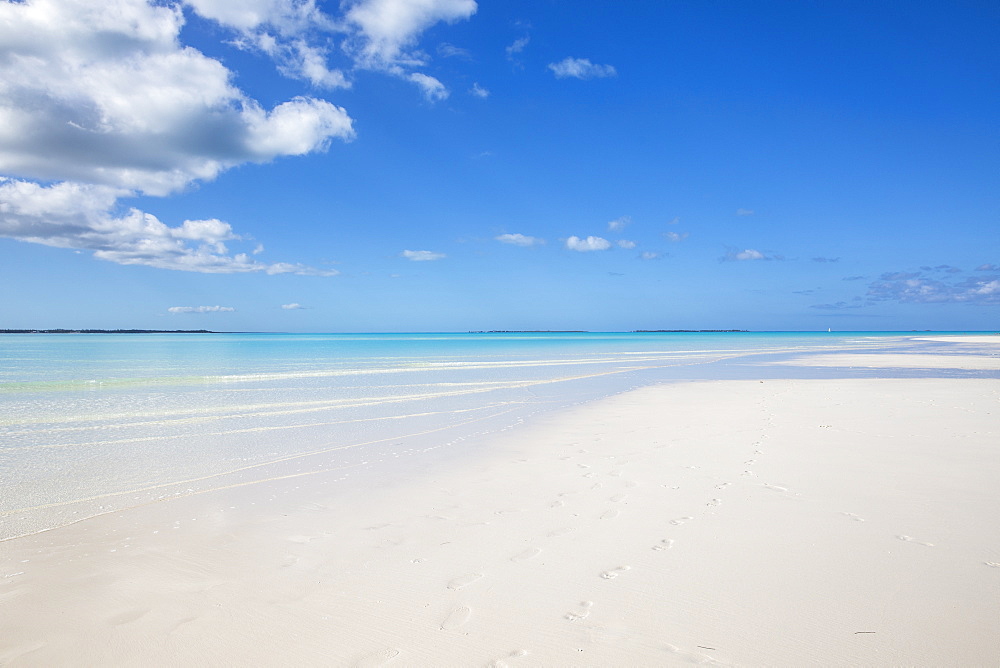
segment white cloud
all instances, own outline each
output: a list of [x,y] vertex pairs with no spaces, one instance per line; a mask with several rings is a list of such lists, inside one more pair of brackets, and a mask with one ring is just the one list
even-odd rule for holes
[[637,246],[636,242],[629,240],[620,240],[616,242],[619,247],[625,249],[633,249]]
[[609,231],[622,231],[625,227],[631,223],[631,218],[628,216],[623,216],[616,219],[608,222],[608,227]]
[[786,259],[784,256],[776,254],[767,255],[755,249],[747,249],[743,250],[729,249],[726,253],[720,260],[724,262],[735,261],[751,261],[755,260],[778,261],[782,261]]
[[240,36],[232,43],[240,48],[259,51],[273,58],[283,75],[309,81],[312,85],[323,88],[344,88],[351,86],[342,70],[330,68],[327,64],[329,54],[324,44],[310,43],[313,32],[334,29],[334,21],[320,11],[313,0],[242,0],[236,3],[229,0],[184,0],[185,4],[201,17],[212,20],[237,32]]
[[475,81],[469,91],[473,95],[482,99],[488,98],[490,94],[490,91],[482,86]]
[[281,305],[281,308],[285,310],[298,310],[306,308],[298,303],[290,303]]
[[316,6],[314,0],[241,0],[237,3],[230,0],[185,0],[183,1],[202,17],[212,19],[223,25],[247,32],[265,25],[273,26],[282,33],[287,34],[296,32],[311,24],[325,21]]
[[[289,263],[265,264],[250,260],[246,254],[229,254],[223,242],[239,238],[226,223],[217,220],[187,221],[172,229],[149,214],[133,209],[121,216],[117,200],[141,194],[164,196],[240,164],[325,150],[333,139],[351,140],[355,133],[346,110],[315,98],[297,97],[267,110],[232,84],[232,73],[219,62],[179,42],[184,16],[177,6],[153,6],[142,0],[96,3],[85,0],[30,0],[16,3],[0,3],[0,173],[16,178],[0,178],[0,235],[59,247],[92,250],[98,259],[197,272],[333,273]],[[291,26],[296,11],[308,16],[310,2],[256,1],[239,5],[204,0],[202,9],[233,12],[227,19],[249,25],[265,16],[285,16],[284,23]],[[32,181],[53,182],[44,186]]]
[[753,210],[743,208],[739,208],[736,212],[736,216],[749,216],[754,214]]
[[394,66],[423,64],[424,56],[406,51],[415,44],[420,33],[438,22],[451,23],[469,18],[478,10],[475,0],[361,0],[351,4],[345,15],[346,21],[358,30],[354,42],[357,56],[363,65],[376,69],[383,69]]
[[321,100],[300,97],[267,110],[231,84],[231,74],[220,62],[178,42],[183,16],[177,8],[149,6],[143,0],[123,0],[108,4],[71,0],[39,0],[21,3],[0,3],[0,40],[4,57],[0,59],[0,173],[34,179],[96,183],[157,195],[173,192],[196,180],[210,180],[226,169],[245,162],[265,162],[282,155],[297,155],[325,148],[332,138],[353,138],[352,121],[345,110]]
[[675,225],[679,224],[680,220],[680,218],[678,217],[674,217],[674,218],[666,223],[669,225]]
[[670,242],[676,243],[682,241],[688,237],[689,233],[685,232],[683,233],[679,233],[671,231],[667,231],[664,235]]
[[612,244],[607,240],[600,237],[589,236],[585,239],[575,236],[570,236],[565,243],[567,249],[582,252],[606,250],[610,249]]
[[866,296],[871,301],[894,301],[914,303],[951,303],[1000,304],[1000,274],[958,279],[955,273],[936,267],[913,272],[893,272],[882,274],[878,280],[870,284]]
[[169,307],[167,311],[173,314],[202,313],[227,312],[235,312],[236,309],[231,307],[217,306],[202,306],[192,307],[188,306],[182,307]]
[[449,91],[438,79],[422,73],[416,72],[410,74],[407,78],[412,82],[417,84],[422,90],[427,100],[432,101],[437,101],[445,99],[449,96]]
[[[423,32],[439,22],[451,23],[470,18],[478,8],[474,0],[350,0],[340,3],[341,15],[335,16],[324,13],[313,0],[184,0],[198,14],[237,32],[236,46],[272,57],[283,75],[309,81],[312,85],[323,88],[345,88],[351,85],[343,69],[330,66],[329,61],[337,54],[348,59],[348,67],[375,70],[405,79],[419,86],[429,100],[440,100],[448,96],[445,86],[433,77],[412,70],[427,64],[429,56],[417,48],[417,41]],[[468,50],[442,43],[436,51],[444,57],[470,57]],[[334,36],[341,48],[334,52],[329,48]],[[329,11],[335,11],[330,2]]]
[[432,261],[441,259],[446,257],[446,255],[442,253],[425,250],[420,250],[416,251],[412,250],[404,250],[400,255],[405,258],[412,261]]
[[522,53],[529,43],[530,41],[530,37],[526,36],[516,40],[510,45],[505,48],[505,51],[508,59],[513,60],[518,54]]
[[469,50],[447,43],[438,44],[437,50],[438,54],[444,57],[454,57],[469,60],[473,57]]
[[281,263],[267,264],[252,259],[245,253],[230,253],[225,242],[240,240],[229,224],[216,219],[184,221],[179,227],[169,227],[151,214],[133,208],[117,218],[110,213],[118,198],[128,193],[106,186],[62,182],[50,186],[0,177],[0,236],[57,247],[92,251],[96,258],[126,265],[143,265],[167,269],[207,273],[240,273],[257,272],[271,274],[289,273],[331,276],[339,272],[320,270],[298,264]]
[[645,251],[640,254],[640,259],[645,260],[652,260],[656,259],[660,257],[660,253],[655,252]]
[[517,233],[513,234],[503,234],[494,238],[502,243],[526,247],[544,244],[546,242],[542,239]]
[[605,65],[593,64],[587,59],[568,57],[557,63],[551,63],[547,66],[554,73],[557,78],[570,78],[587,79],[612,77],[617,75],[615,68],[610,65]]

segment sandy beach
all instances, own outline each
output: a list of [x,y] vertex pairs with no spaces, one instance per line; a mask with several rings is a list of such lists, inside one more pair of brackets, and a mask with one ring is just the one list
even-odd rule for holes
[[[691,381],[657,385],[557,411],[470,444],[458,455],[427,462],[415,476],[392,468],[332,487],[322,483],[335,472],[243,486],[149,505],[0,543],[0,665],[180,666],[185,665],[411,666],[860,665],[982,666],[1000,664],[1000,486],[1000,380],[993,378],[851,378],[837,379]],[[1000,369],[994,338],[957,345],[954,359],[910,360],[917,368]],[[905,360],[870,355],[815,359],[818,365],[903,368]]]

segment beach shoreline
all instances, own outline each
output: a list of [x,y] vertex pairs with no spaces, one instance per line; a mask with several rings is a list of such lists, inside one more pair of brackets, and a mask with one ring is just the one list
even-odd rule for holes
[[[1000,534],[994,513],[1000,502],[994,474],[1000,469],[1000,381],[995,378],[845,378],[833,379],[698,380],[664,383],[561,409],[421,462],[417,474],[402,466],[374,468],[343,481],[333,472],[256,483],[138,507],[0,543],[0,664],[15,666],[67,665],[494,665],[985,665],[1000,660],[994,605],[1000,597]],[[994,340],[959,342],[953,363],[997,369]],[[837,362],[898,364],[898,359],[844,358]]]

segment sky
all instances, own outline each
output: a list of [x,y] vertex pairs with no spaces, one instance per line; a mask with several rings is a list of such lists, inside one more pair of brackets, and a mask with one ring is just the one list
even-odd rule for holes
[[182,0],[0,0],[0,328],[126,328],[306,332],[702,329],[860,331],[1000,329],[1000,6],[989,0],[922,1],[523,0]]

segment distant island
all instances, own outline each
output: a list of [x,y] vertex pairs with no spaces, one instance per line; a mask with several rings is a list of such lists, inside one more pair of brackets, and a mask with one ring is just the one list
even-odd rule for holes
[[116,329],[112,330],[98,329],[0,329],[0,334],[116,334],[148,334],[169,333],[173,334],[178,333],[190,334],[217,333],[209,330],[158,330],[136,329]]

